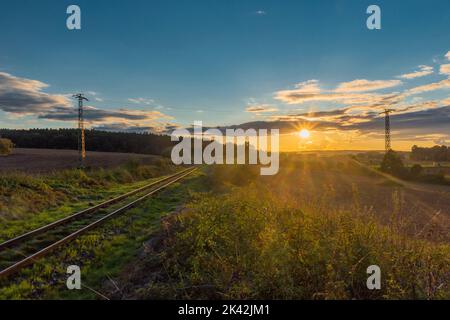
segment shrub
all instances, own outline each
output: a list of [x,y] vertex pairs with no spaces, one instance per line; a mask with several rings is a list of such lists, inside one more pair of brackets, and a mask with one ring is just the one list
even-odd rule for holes
[[0,155],[8,155],[12,152],[14,145],[11,140],[3,138],[0,138]]
[[[189,290],[189,288],[213,287],[220,297],[235,299],[406,299],[431,298],[450,298],[447,284],[449,277],[447,258],[450,253],[449,245],[440,245],[412,239],[400,234],[391,226],[381,226],[368,211],[329,209],[325,210],[312,206],[299,207],[288,201],[254,185],[248,187],[236,188],[230,193],[219,197],[202,195],[188,206],[186,214],[179,216],[179,230],[168,242],[166,266],[171,272],[170,277],[176,278],[180,273],[178,294],[179,298],[211,298],[210,293]],[[366,286],[367,267],[374,264],[380,266],[382,273],[382,290],[369,291]]]
[[422,174],[423,170],[422,166],[418,164],[414,164],[410,169],[410,175],[413,179],[417,178]]
[[405,178],[408,176],[408,172],[406,168],[404,166],[402,159],[393,150],[389,150],[385,155],[381,164],[381,171],[403,178]]

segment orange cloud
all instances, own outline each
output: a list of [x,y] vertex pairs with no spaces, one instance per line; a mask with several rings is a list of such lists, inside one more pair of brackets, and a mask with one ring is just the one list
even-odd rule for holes
[[267,113],[274,112],[278,111],[278,109],[270,105],[263,104],[261,105],[252,105],[247,107],[246,110],[247,112],[254,113]]
[[450,64],[444,64],[440,66],[440,74],[447,75],[449,75],[450,77]]
[[450,79],[444,79],[444,80],[437,82],[424,85],[413,88],[408,90],[406,94],[416,94],[426,92],[433,91],[441,89],[450,88]]
[[363,92],[374,91],[394,87],[402,84],[401,80],[378,80],[372,81],[364,79],[358,79],[348,82],[341,83],[334,91],[340,93],[359,92]]
[[433,73],[433,67],[428,66],[424,65],[420,65],[422,66],[419,66],[419,70],[415,71],[414,72],[401,75],[398,77],[405,79],[413,79],[430,75]]

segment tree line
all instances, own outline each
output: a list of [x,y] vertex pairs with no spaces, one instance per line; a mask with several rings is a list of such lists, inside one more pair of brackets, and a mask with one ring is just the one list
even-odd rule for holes
[[[170,150],[175,143],[171,141],[170,136],[145,133],[111,132],[90,129],[85,131],[86,150],[91,151],[116,152],[133,153],[163,155],[168,153],[170,156]],[[18,148],[36,148],[59,149],[72,149],[76,150],[78,147],[78,129],[31,129],[27,130],[7,129],[0,129],[0,138],[9,139]]]
[[423,147],[419,147],[414,145],[411,152],[411,159],[419,161],[434,161],[438,162],[441,161],[450,161],[450,147],[444,146],[445,145],[439,146],[434,146],[430,148]]
[[410,167],[406,167],[403,162],[400,156],[393,150],[389,150],[384,156],[380,166],[380,170],[405,180],[409,180],[422,182],[438,184],[450,185],[450,181],[446,177],[444,172],[439,172],[431,174],[424,172],[423,167],[419,164],[415,164]]
[[[170,136],[166,135],[160,135],[149,133],[140,133],[118,132],[102,131],[91,129],[85,131],[86,150],[91,151],[114,152],[146,154],[160,155],[170,157],[172,149],[178,142],[176,141],[172,142]],[[66,149],[73,150],[78,150],[78,129],[0,129],[0,140],[5,141],[6,148],[6,140],[10,140],[16,148]],[[248,159],[250,151],[253,147],[246,143],[244,153]],[[194,139],[191,139],[191,159],[194,159]],[[202,141],[202,150],[212,141]],[[226,151],[227,145],[223,144],[223,155],[226,156]],[[234,157],[238,152],[236,143],[234,146]],[[13,145],[8,144],[10,151]]]

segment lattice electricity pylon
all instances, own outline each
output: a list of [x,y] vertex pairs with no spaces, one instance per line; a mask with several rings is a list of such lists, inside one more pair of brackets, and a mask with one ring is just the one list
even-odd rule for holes
[[78,137],[78,144],[79,162],[79,166],[80,168],[84,168],[84,161],[86,156],[85,147],[85,136],[84,127],[83,106],[83,100],[90,101],[85,97],[82,95],[84,94],[77,94],[72,96],[78,100],[78,128],[79,132]]
[[385,116],[385,151],[387,152],[391,150],[391,144],[390,125],[390,113],[396,110],[392,109],[384,109],[386,110],[378,114],[384,114]]

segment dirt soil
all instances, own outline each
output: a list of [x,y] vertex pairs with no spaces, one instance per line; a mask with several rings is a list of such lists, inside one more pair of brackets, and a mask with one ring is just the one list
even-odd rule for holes
[[[0,156],[0,172],[23,171],[29,173],[38,173],[64,169],[75,168],[78,166],[78,151],[74,150],[38,149],[26,149],[16,148],[11,155],[5,156]],[[143,163],[151,163],[157,156],[152,155],[134,154],[126,153],[94,152],[88,151],[86,155],[86,167],[99,167],[108,168],[117,166],[125,163],[131,159],[135,159]]]

